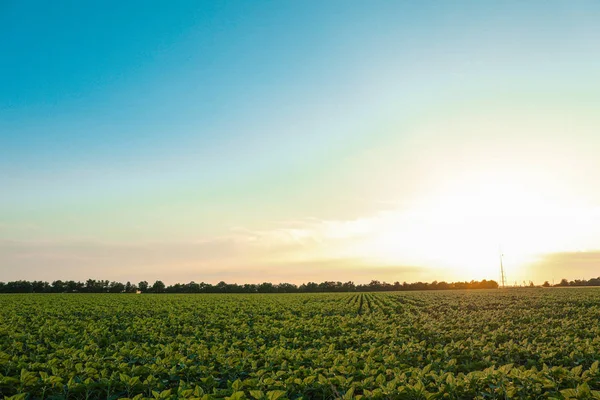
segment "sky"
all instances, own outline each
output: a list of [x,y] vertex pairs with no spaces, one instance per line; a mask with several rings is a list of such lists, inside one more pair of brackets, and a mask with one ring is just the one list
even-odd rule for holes
[[225,282],[391,281],[499,279],[499,256],[502,252],[508,282],[592,278],[600,273],[600,97],[600,2],[518,1],[489,2],[465,1],[334,1],[324,2],[152,1],[54,2],[0,1],[0,280],[110,279],[124,281]]

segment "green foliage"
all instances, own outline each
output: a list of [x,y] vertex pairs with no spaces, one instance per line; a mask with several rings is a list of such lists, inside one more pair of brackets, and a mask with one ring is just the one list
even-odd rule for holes
[[425,292],[220,295],[96,295],[92,294],[0,295],[0,398],[13,399],[240,399],[275,400],[282,399],[428,399],[521,398],[587,399],[600,398],[600,289],[527,289],[500,291]]

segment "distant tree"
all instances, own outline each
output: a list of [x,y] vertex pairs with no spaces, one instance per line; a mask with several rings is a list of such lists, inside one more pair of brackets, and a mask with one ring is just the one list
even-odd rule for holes
[[50,287],[51,286],[47,283],[49,282],[39,281],[36,281],[32,282],[32,291],[36,293],[44,293],[49,291]]
[[165,291],[165,285],[162,281],[158,280],[152,285],[152,292],[155,293],[161,293]]
[[244,293],[257,293],[258,289],[257,290],[257,285],[253,284],[244,284],[242,287],[243,294]]
[[306,292],[316,292],[319,290],[319,286],[317,283],[313,282],[309,282],[300,286],[301,291]]
[[57,281],[52,282],[52,291],[56,293],[60,293],[65,292],[66,288],[66,286],[64,282],[60,280],[55,280]]
[[186,291],[189,293],[200,293],[200,286],[199,284],[194,282],[195,281],[192,281],[186,285]]
[[562,278],[559,284],[556,285],[559,286],[564,287],[569,286],[569,284],[568,280],[563,278],[563,280]]
[[125,292],[128,293],[135,293],[137,289],[138,288],[129,281],[127,281],[125,285]]
[[88,279],[85,284],[85,291],[91,293],[99,292],[98,287],[96,280],[92,279]]
[[220,281],[214,287],[217,293],[226,293],[228,288],[228,284],[226,282],[222,281]]
[[[330,281],[326,281],[319,284],[318,283],[319,291],[322,292],[333,292],[337,291],[338,286],[336,282]],[[339,283],[340,285],[341,287],[341,283]]]
[[33,292],[33,287],[32,283],[22,280],[18,280],[20,281],[8,282],[6,285],[6,292],[11,293],[29,293]]
[[138,283],[138,287],[141,292],[144,293],[148,292],[149,286],[148,282],[146,281],[142,281]]
[[84,287],[84,285],[82,284],[77,284],[79,283],[72,280],[65,282],[66,290],[66,291],[71,293],[81,291]]
[[588,286],[600,286],[600,277],[596,278],[593,278],[588,281]]
[[[158,280],[150,287],[147,281],[140,281],[139,288],[142,292],[167,293],[254,293],[343,292],[388,291],[433,290],[497,289],[499,285],[495,280],[483,280],[479,281],[461,282],[453,282],[449,283],[443,281],[403,283],[395,282],[393,284],[374,280],[367,284],[355,284],[351,281],[344,283],[337,281],[325,281],[320,283],[310,282],[298,286],[288,283],[275,284],[268,282],[258,284],[229,284],[223,281],[214,285],[203,282],[199,283],[191,282],[187,284],[176,283],[167,287],[163,282]],[[56,280],[51,283],[41,281],[21,281],[0,282],[0,293],[68,293],[72,292],[105,293],[135,292],[138,287],[130,282],[124,284],[114,281],[88,279],[85,283],[77,281],[66,281]],[[570,282],[563,278],[557,286],[600,286],[600,277],[588,280],[577,279]],[[549,282],[545,280],[543,287],[551,286]],[[531,280],[528,285],[524,282],[525,286],[532,286]]]
[[259,284],[257,289],[259,293],[274,293],[276,290],[275,286],[272,283],[268,282],[264,282],[260,284]]
[[121,293],[125,291],[125,285],[119,282],[116,282],[114,281],[109,284],[109,292],[112,293]]
[[292,293],[297,291],[297,289],[296,285],[289,283],[281,283],[277,285],[277,292],[284,293]]

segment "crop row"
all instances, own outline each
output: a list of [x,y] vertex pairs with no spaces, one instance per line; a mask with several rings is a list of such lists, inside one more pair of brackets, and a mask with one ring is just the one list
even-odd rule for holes
[[592,398],[600,388],[600,289],[534,289],[530,290],[440,292],[219,295],[99,295],[87,294],[51,295],[0,295],[0,396],[26,398],[114,399],[119,398],[290,398],[566,398]]

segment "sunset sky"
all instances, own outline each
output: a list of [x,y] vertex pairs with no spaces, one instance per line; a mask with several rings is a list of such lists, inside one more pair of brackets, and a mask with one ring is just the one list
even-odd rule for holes
[[18,280],[93,279],[227,282],[388,281],[499,279],[499,251],[503,252],[508,282],[592,278],[600,274],[600,1],[407,2],[395,1],[145,1],[9,1],[0,2],[0,281]]

